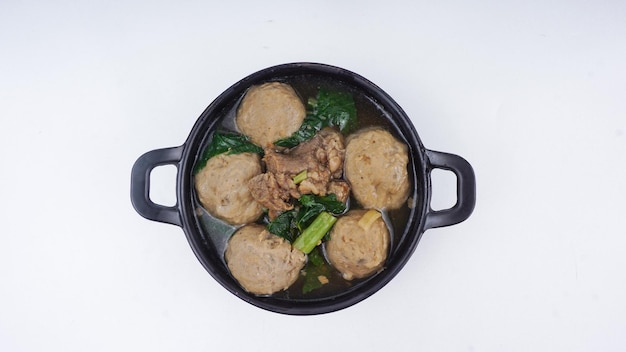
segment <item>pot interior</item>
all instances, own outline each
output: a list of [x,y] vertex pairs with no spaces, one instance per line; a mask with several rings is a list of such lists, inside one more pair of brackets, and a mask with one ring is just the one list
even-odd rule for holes
[[[294,314],[319,314],[344,308],[367,297],[385,285],[401,269],[413,252],[423,231],[423,220],[426,209],[429,185],[424,158],[424,149],[411,122],[402,110],[386,93],[369,81],[351,72],[335,67],[317,64],[287,64],[260,71],[236,83],[217,98],[201,115],[187,140],[179,174],[178,191],[185,232],[192,248],[200,261],[214,278],[230,291],[246,301],[262,308],[281,313]],[[266,296],[259,296],[245,292],[230,274],[224,259],[224,253],[229,237],[238,229],[212,216],[199,204],[193,184],[193,169],[195,164],[216,130],[238,132],[234,121],[237,107],[249,87],[271,81],[287,83],[292,86],[304,102],[311,97],[315,97],[320,87],[349,92],[353,95],[357,109],[358,130],[372,126],[380,126],[391,132],[396,138],[408,146],[409,154],[408,172],[411,186],[408,203],[397,210],[382,211],[390,232],[390,243],[388,256],[384,269],[368,278],[348,281],[343,279],[338,271],[329,266],[329,283],[307,293],[303,293],[304,276],[300,277],[289,289]],[[349,202],[351,208],[359,208],[358,202],[352,198]]]

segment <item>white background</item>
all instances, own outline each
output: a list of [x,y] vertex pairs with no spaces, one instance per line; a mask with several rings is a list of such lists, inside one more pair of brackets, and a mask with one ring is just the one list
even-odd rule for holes
[[[620,1],[351,1],[100,1],[4,1],[0,3],[0,324],[0,351],[274,351],[287,350],[310,351],[624,351],[626,347],[626,51],[626,2]],[[282,316],[253,307],[227,292],[199,265],[179,227],[144,220],[132,208],[129,197],[130,171],[135,160],[146,151],[182,144],[200,114],[216,96],[242,77],[269,66],[296,61],[314,61],[340,66],[365,76],[389,93],[411,117],[426,148],[459,154],[474,166],[477,178],[477,204],[472,218],[458,225],[427,231],[408,264],[388,286],[357,305],[335,313],[309,317]],[[159,203],[174,204],[174,166],[154,170],[152,196]],[[454,177],[445,172],[436,172],[433,206],[442,209],[454,203]]]

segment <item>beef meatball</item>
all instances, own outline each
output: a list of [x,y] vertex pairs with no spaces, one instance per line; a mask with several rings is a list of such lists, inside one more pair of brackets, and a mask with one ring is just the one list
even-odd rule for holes
[[407,200],[409,191],[409,183],[407,167],[408,163],[408,155],[407,146],[394,138],[389,132],[381,128],[372,128],[359,131],[348,138],[346,149],[344,175],[351,185],[353,193],[356,199],[364,208],[386,209],[393,209],[398,208]]
[[233,155],[221,154],[208,159],[206,166],[195,176],[195,186],[200,203],[210,214],[231,224],[238,225],[252,222],[259,218],[263,212],[262,205],[254,200],[247,185],[249,180],[262,172],[259,154],[250,153],[232,154]]
[[305,107],[298,95],[290,85],[278,81],[251,87],[247,92],[239,106],[236,116],[236,125],[241,132],[249,137],[252,142],[262,147],[268,147],[278,139],[288,137],[299,129],[306,114]]
[[330,240],[325,243],[328,260],[342,275],[344,279],[349,280],[367,277],[381,269],[387,257],[389,242],[389,235],[388,228],[377,210],[351,210],[344,216],[339,218],[332,229],[330,235]]
[[296,281],[306,261],[306,254],[296,249],[292,248],[291,244],[282,238],[268,232],[263,225],[256,224],[250,224],[239,229],[230,239],[225,254],[225,259],[231,273],[243,288],[248,292],[260,295],[268,295],[288,288]]

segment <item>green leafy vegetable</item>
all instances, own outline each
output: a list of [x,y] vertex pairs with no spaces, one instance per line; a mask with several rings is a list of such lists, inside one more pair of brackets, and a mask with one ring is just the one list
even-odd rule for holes
[[354,100],[351,94],[346,92],[332,91],[321,89],[316,100],[314,101],[310,101],[309,104],[312,108],[313,114],[327,121],[330,126],[337,126],[342,133],[352,130],[356,127],[356,109]]
[[328,211],[334,214],[341,214],[346,210],[345,206],[342,202],[338,201],[335,194],[330,194],[326,196],[302,195],[298,202],[302,205],[295,218],[295,224],[300,231],[309,226],[312,220],[316,217],[323,211]]
[[282,213],[278,216],[272,221],[267,224],[267,230],[271,233],[283,238],[292,243],[297,236],[299,231],[295,222],[295,218],[297,214],[297,210],[293,209]]
[[308,195],[302,195],[298,202],[298,206],[291,210],[282,213],[266,225],[269,232],[286,239],[291,242],[296,238],[298,234],[308,227],[317,216],[324,211],[337,215],[345,212],[346,208],[344,204],[338,200],[335,194],[331,194],[324,196]]
[[334,214],[338,214],[343,213],[346,209],[345,204],[337,199],[336,194],[329,194],[325,196],[319,196],[309,194],[305,195],[302,195],[299,201],[304,207],[316,206],[316,204],[323,205],[324,209]]
[[357,120],[355,103],[351,94],[346,92],[332,91],[322,88],[315,99],[312,98],[308,100],[307,109],[307,114],[299,130],[288,137],[275,141],[274,144],[278,146],[289,148],[293,147],[311,138],[320,130],[325,127],[337,126],[343,134],[348,132],[356,127]]
[[310,253],[320,242],[325,235],[332,227],[337,220],[338,219],[327,212],[321,212],[315,219],[296,239],[293,243],[294,247],[306,254]]
[[320,281],[320,277],[324,277],[327,279],[329,279],[331,275],[331,271],[330,267],[326,263],[322,255],[319,250],[319,247],[318,247],[308,254],[308,262],[305,271],[306,275],[305,275],[303,284],[302,293],[305,294],[321,287],[324,285],[324,282]]
[[203,155],[198,161],[194,169],[194,174],[197,173],[206,166],[207,161],[214,156],[225,153],[232,154],[247,153],[245,152],[263,154],[263,149],[249,141],[247,136],[236,134],[236,133],[216,131],[213,135],[211,142],[204,151]]
[[323,205],[319,204],[315,204],[305,207],[301,207],[297,213],[295,219],[295,224],[297,228],[300,232],[310,225],[311,223],[324,209]]
[[310,253],[309,252],[308,261],[309,262],[315,266],[321,266],[325,264],[325,261],[322,255],[317,246],[317,248]]

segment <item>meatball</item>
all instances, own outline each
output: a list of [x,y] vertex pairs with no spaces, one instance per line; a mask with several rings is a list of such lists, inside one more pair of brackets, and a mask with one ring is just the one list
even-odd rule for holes
[[234,225],[245,224],[254,221],[260,217],[263,212],[262,205],[254,200],[247,185],[248,181],[262,172],[259,154],[250,153],[232,154],[233,155],[222,154],[215,156],[208,160],[206,165],[195,177],[195,186],[200,203],[212,215]]
[[262,147],[268,147],[276,140],[290,136],[300,128],[306,114],[305,107],[298,95],[290,85],[277,82],[270,82],[250,88],[241,102],[236,115],[236,125],[241,132],[249,137],[252,142]]
[[397,140],[387,131],[381,128],[373,128],[360,131],[351,136],[347,142],[345,159],[344,174],[352,187],[352,191],[356,199],[364,208],[386,209],[393,209],[398,208],[407,200],[409,191],[409,182],[407,169],[408,161],[408,155],[407,146]]
[[225,259],[231,273],[243,288],[248,292],[260,295],[268,295],[286,289],[296,281],[306,261],[306,257],[304,253],[296,249],[292,248],[291,244],[282,238],[268,232],[263,225],[255,224],[250,224],[239,229],[230,239],[225,254]]
[[[389,235],[388,228],[377,210],[351,210],[344,216],[338,219],[331,231],[330,238],[325,244],[328,260],[342,275],[344,279],[349,280],[366,277],[381,269],[387,257],[389,242]],[[363,225],[362,219],[367,214],[368,218]]]

